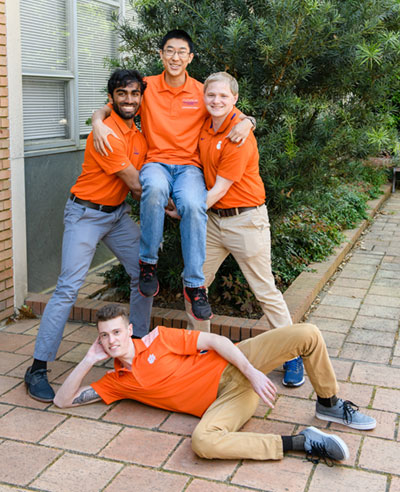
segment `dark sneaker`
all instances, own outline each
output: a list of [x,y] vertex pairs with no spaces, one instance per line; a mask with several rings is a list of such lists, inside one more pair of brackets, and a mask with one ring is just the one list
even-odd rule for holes
[[286,362],[283,366],[285,372],[284,377],[282,381],[283,385],[291,387],[297,387],[302,385],[305,381],[304,376],[304,369],[303,362],[301,356],[294,359]]
[[328,466],[333,466],[332,460],[339,461],[344,460],[349,458],[349,451],[347,446],[341,438],[335,435],[327,434],[314,427],[309,427],[299,433],[305,436],[304,448],[307,455],[307,460],[318,463],[321,457]]
[[48,381],[47,375],[48,369],[39,369],[31,373],[30,371],[31,367],[29,367],[25,374],[24,379],[28,394],[33,398],[40,401],[45,402],[52,402],[54,398],[55,394],[53,390]]
[[157,264],[151,264],[143,262],[139,260],[140,271],[139,280],[139,285],[138,289],[140,294],[145,297],[151,297],[156,295],[159,291],[159,284],[157,276]]
[[359,411],[359,407],[350,401],[346,400],[338,399],[337,403],[331,407],[326,407],[317,402],[316,405],[316,417],[322,420],[339,423],[354,429],[363,430],[370,430],[376,428],[376,421],[374,418],[364,414]]
[[189,288],[191,287],[184,287],[184,296],[189,303],[191,303],[192,313],[195,319],[200,320],[207,320],[212,319],[213,315],[210,304],[209,304],[205,287]]

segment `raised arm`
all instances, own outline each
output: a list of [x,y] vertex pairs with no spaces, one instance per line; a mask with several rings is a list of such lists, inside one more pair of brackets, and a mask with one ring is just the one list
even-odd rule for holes
[[243,113],[237,115],[241,121],[234,126],[229,133],[226,138],[228,138],[235,143],[239,143],[239,147],[244,143],[250,132],[256,128],[256,121],[254,117],[244,115]]
[[92,116],[93,141],[95,150],[104,156],[108,155],[106,149],[107,147],[111,153],[113,151],[112,147],[108,140],[108,136],[111,134],[116,138],[118,138],[111,128],[110,128],[102,122],[111,114],[111,109],[107,104],[101,108],[95,111]]
[[250,382],[254,390],[269,407],[274,408],[273,402],[277,391],[275,386],[270,379],[252,365],[238,347],[233,344],[228,338],[210,333],[200,332],[197,343],[197,350],[213,350],[230,363],[239,369],[242,373]]
[[96,392],[91,386],[81,386],[82,381],[96,362],[107,359],[109,357],[104,351],[97,337],[96,340],[89,349],[83,360],[77,365],[64,382],[57,392],[53,401],[55,405],[61,408],[79,406],[101,400],[100,396]]

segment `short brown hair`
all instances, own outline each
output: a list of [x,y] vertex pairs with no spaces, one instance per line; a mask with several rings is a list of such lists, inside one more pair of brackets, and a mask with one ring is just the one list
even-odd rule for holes
[[129,321],[127,312],[124,306],[117,304],[107,304],[98,310],[96,314],[96,325],[98,326],[99,322],[106,321],[120,317],[122,317],[128,325]]

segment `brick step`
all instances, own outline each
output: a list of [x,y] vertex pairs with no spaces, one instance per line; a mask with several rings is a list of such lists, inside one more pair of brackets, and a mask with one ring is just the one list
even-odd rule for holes
[[[268,323],[260,320],[214,315],[211,324],[211,331],[229,338],[234,342],[253,337],[270,329]],[[186,329],[187,325],[186,315],[184,311],[153,307],[152,312],[151,321],[150,325],[151,329],[159,325],[170,327]],[[71,321],[95,323],[96,314],[98,309],[110,302],[85,298],[78,298],[70,314],[69,321]],[[25,304],[31,307],[32,311],[38,316],[42,315],[47,303],[51,299],[51,294],[29,293],[26,299]],[[122,303],[126,307],[129,311],[129,304]]]

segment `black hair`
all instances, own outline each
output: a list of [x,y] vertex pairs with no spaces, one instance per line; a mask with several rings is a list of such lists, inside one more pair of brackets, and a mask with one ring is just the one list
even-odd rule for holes
[[142,96],[147,85],[142,76],[138,71],[134,70],[120,69],[116,69],[112,74],[108,81],[108,92],[112,97],[115,90],[120,87],[125,87],[129,84],[133,82],[139,83],[140,89]]
[[176,29],[169,31],[162,39],[159,45],[159,49],[163,51],[164,47],[168,40],[175,38],[177,39],[181,39],[187,42],[188,43],[190,52],[194,52],[194,44],[191,37],[190,36],[186,31],[179,29]]
[[106,321],[120,317],[122,317],[129,324],[129,320],[127,312],[124,306],[117,304],[107,304],[99,309],[96,314],[96,321],[97,327],[100,321]]

